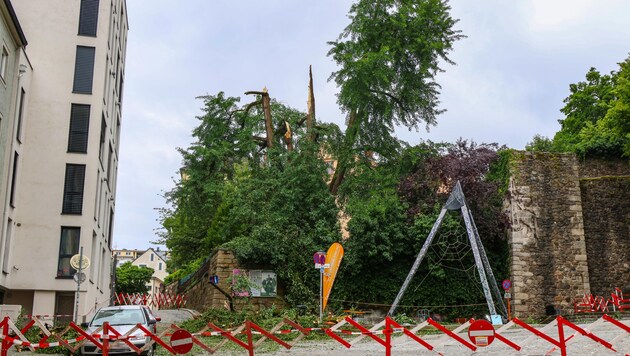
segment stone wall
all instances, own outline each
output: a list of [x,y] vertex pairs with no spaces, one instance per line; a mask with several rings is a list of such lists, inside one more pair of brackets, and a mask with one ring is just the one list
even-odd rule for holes
[[593,158],[585,160],[579,162],[580,178],[592,178],[610,176],[630,176],[630,165],[627,159],[602,159]]
[[563,313],[572,313],[572,303],[583,294],[609,296],[616,286],[626,291],[630,290],[630,205],[627,200],[630,195],[630,165],[627,160],[613,160],[591,159],[579,161],[574,154],[560,154],[521,152],[514,152],[511,162],[510,192],[507,202],[512,225],[510,233],[511,264],[515,316],[537,316],[545,314],[548,306],[561,309]]
[[609,297],[614,288],[618,287],[625,291],[630,293],[630,175],[613,177],[587,178],[580,180],[582,202],[583,206],[584,224],[589,270],[591,294]]
[[[226,293],[230,293],[230,285],[228,280],[232,275],[234,270],[246,271],[239,266],[237,260],[230,250],[219,249],[197,272],[192,275],[190,279],[183,283],[175,282],[166,287],[167,292],[174,294],[184,294],[187,299],[186,307],[202,312],[211,308],[220,308],[229,309],[228,298],[220,290]],[[245,303],[257,310],[262,306],[270,307],[271,305],[281,306],[285,305],[282,299],[283,291],[278,285],[278,297],[273,298],[267,297],[255,297],[246,299],[240,298],[233,298],[235,310],[239,310],[245,307]],[[219,277],[219,282],[217,286],[212,285],[209,281],[209,277],[215,275]]]
[[548,306],[559,307],[566,310],[571,309],[574,298],[590,291],[589,279],[579,180],[579,168],[575,155],[522,152],[514,152],[509,191],[508,206],[512,227],[509,239],[511,252],[514,310],[516,316],[543,315]]

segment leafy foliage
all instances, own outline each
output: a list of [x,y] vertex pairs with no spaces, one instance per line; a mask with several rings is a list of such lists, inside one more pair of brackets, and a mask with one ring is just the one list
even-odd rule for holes
[[274,268],[290,302],[296,304],[310,304],[316,299],[317,277],[312,268],[312,252],[326,249],[331,243],[340,240],[337,218],[337,207],[325,184],[325,164],[307,150],[290,156],[291,160],[282,162],[273,168],[252,168],[247,178],[239,182],[233,196],[234,204],[229,213],[231,221],[239,226],[231,231],[239,231],[225,247],[232,249],[239,260],[248,265],[260,265],[265,264]]
[[[350,176],[344,184],[344,189],[356,190],[348,200],[347,211],[352,217],[348,225],[351,237],[343,243],[347,253],[339,277],[338,298],[342,300],[367,300],[373,303],[387,305],[393,301],[434,223],[456,180],[460,180],[496,276],[507,276],[507,242],[504,235],[507,221],[501,208],[504,185],[507,178],[507,155],[498,155],[496,144],[484,145],[459,141],[452,145],[427,142],[407,149],[398,159],[388,164]],[[421,265],[403,300],[402,305],[466,305],[484,302],[484,298],[475,274],[473,256],[469,253],[449,261],[437,252],[452,253],[451,249],[467,239],[460,212],[454,212],[447,215],[439,230],[443,237],[435,240],[429,253]],[[449,310],[433,310],[450,315],[470,315],[485,308],[472,306]],[[400,311],[415,312],[409,308],[402,307]]]
[[330,76],[339,86],[338,102],[343,111],[348,112],[348,126],[339,156],[339,167],[331,184],[331,191],[336,192],[347,170],[359,152],[372,151],[386,158],[396,153],[401,144],[393,136],[394,128],[398,125],[418,129],[420,124],[435,125],[437,115],[443,111],[439,107],[439,86],[435,80],[436,74],[441,71],[440,63],[453,63],[448,56],[455,41],[465,36],[453,28],[457,21],[451,18],[447,1],[437,0],[407,1],[395,0],[360,0],[352,5],[349,14],[351,21],[336,41],[328,42],[331,46],[329,54],[341,68]]
[[561,127],[552,140],[538,135],[526,146],[527,150],[558,152],[575,152],[583,156],[618,157],[625,156],[630,158],[630,56],[625,61],[619,64],[619,70],[603,75],[593,67],[586,73],[586,81],[570,85],[570,94],[564,101],[565,105],[560,111],[567,116],[560,121]]
[[[274,101],[269,102],[270,112],[265,110],[269,93],[258,91],[255,103],[240,106],[240,98],[227,97],[222,93],[204,97],[204,114],[193,134],[196,140],[189,148],[179,150],[183,157],[182,179],[165,197],[172,207],[162,210],[162,238],[172,252],[171,265],[183,274],[219,246],[231,249],[245,268],[274,268],[288,303],[313,307],[317,297],[318,275],[312,267],[311,254],[340,240],[339,216],[350,216],[347,227],[351,237],[342,242],[346,252],[332,298],[389,304],[394,298],[454,182],[461,181],[493,265],[500,265],[498,275],[502,277],[506,258],[504,232],[506,223],[501,211],[501,198],[507,179],[506,155],[497,155],[498,145],[478,145],[461,141],[454,144],[424,143],[413,148],[393,136],[397,125],[412,129],[435,124],[439,113],[439,86],[435,79],[442,63],[452,63],[448,56],[454,43],[465,36],[453,28],[457,21],[451,18],[447,1],[358,0],[350,9],[351,23],[331,46],[329,54],[340,67],[331,77],[340,87],[338,103],[348,116],[347,129],[343,133],[336,125],[322,123],[304,128],[301,123],[312,117]],[[434,256],[429,256],[406,302],[417,304],[467,304],[482,297],[469,273],[454,275]],[[450,214],[443,223],[446,239],[438,242],[446,247],[465,232],[460,220]],[[329,190],[325,165],[321,158],[325,152],[339,160]]]
[[144,266],[139,267],[134,265],[130,262],[126,262],[116,269],[116,293],[146,293],[148,289],[145,284],[149,283],[154,272],[154,269]]

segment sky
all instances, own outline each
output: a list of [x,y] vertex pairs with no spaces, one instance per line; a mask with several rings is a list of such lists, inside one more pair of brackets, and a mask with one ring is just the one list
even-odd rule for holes
[[[353,0],[270,0],[265,2],[241,0],[127,0],[129,29],[127,48],[114,234],[114,248],[143,249],[154,246],[160,226],[158,209],[167,207],[163,194],[175,187],[182,161],[177,147],[186,148],[192,143],[191,131],[198,125],[202,102],[196,97],[223,91],[230,96],[241,96],[243,104],[252,100],[243,92],[268,87],[271,98],[306,112],[308,68],[313,67],[317,119],[343,126],[345,118],[336,105],[337,86],[327,80],[337,66],[328,55],[327,41],[335,40],[349,22],[347,13]],[[583,80],[591,66],[607,74],[630,54],[630,0],[450,0],[451,16],[460,20],[455,27],[468,37],[456,42],[450,57],[457,65],[445,64],[437,79],[441,87],[441,108],[448,110],[438,117],[438,124],[429,131],[400,129],[397,136],[412,144],[424,140],[452,142],[460,138],[486,143],[494,142],[521,150],[537,133],[551,138],[559,128],[563,99],[569,95],[569,85]]]

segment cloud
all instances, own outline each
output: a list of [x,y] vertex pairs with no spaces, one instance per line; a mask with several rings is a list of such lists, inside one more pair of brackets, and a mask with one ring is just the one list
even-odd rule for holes
[[[281,0],[268,2],[188,0],[176,3],[162,0],[128,0],[127,4],[130,26],[126,67],[115,232],[115,240],[120,247],[145,248],[150,240],[155,239],[154,229],[158,227],[155,209],[165,205],[159,193],[171,189],[181,163],[176,147],[188,147],[202,104],[195,96],[225,91],[226,95],[243,97],[243,91],[267,88],[275,99],[301,110],[306,110],[308,66],[313,65],[318,119],[337,123],[343,127],[344,117],[336,103],[337,85],[326,81],[337,65],[326,55],[329,48],[325,43],[335,39],[349,21],[346,15],[352,0],[324,0],[312,2]],[[480,1],[450,0],[453,17],[461,19],[457,26],[468,37],[456,43],[451,56],[458,66],[444,65],[446,72],[437,76],[442,88],[442,107],[449,110],[438,118],[438,125],[427,132],[409,132],[405,129],[398,130],[402,138],[414,143],[421,139],[451,142],[461,137],[481,142],[496,142],[520,149],[537,133],[551,137],[559,127],[557,121],[570,84],[581,80],[592,65],[605,73],[617,67],[616,63],[626,58],[630,49],[629,0],[530,0],[516,1],[494,0]]]

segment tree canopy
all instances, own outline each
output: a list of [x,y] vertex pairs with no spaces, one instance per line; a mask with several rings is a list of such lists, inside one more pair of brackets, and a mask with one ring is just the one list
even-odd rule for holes
[[116,293],[145,293],[149,290],[146,285],[149,283],[154,272],[154,269],[144,266],[139,267],[134,265],[130,262],[126,262],[116,269]]
[[[347,253],[341,268],[336,295],[371,302],[392,301],[400,284],[386,282],[386,275],[405,276],[422,241],[421,237],[436,218],[436,208],[444,197],[437,192],[450,188],[457,178],[471,191],[470,201],[474,212],[482,214],[478,228],[488,231],[486,240],[498,263],[505,263],[504,240],[500,235],[501,226],[492,225],[493,218],[501,220],[499,185],[487,182],[493,175],[491,166],[500,161],[496,145],[424,143],[414,148],[393,136],[397,125],[413,129],[435,124],[443,109],[439,108],[439,85],[435,78],[444,63],[453,64],[448,56],[455,42],[464,36],[453,28],[458,21],[451,18],[447,1],[358,0],[350,9],[351,22],[336,41],[331,42],[330,56],[339,64],[339,70],[330,76],[339,86],[338,103],[347,115],[347,126],[344,132],[337,125],[318,122],[315,117],[315,100],[310,76],[307,111],[302,112],[273,100],[267,90],[247,92],[254,100],[242,105],[240,97],[228,97],[222,92],[202,97],[204,107],[193,135],[195,142],[188,148],[180,149],[183,159],[180,181],[165,197],[170,206],[162,210],[162,240],[171,251],[171,266],[181,274],[198,265],[218,247],[230,248],[244,267],[273,268],[289,303],[312,305],[317,298],[318,274],[313,272],[311,255],[317,250],[326,250],[331,243],[342,240]],[[455,277],[461,291],[473,285],[466,276]],[[454,219],[446,228],[454,235],[464,232]],[[380,285],[362,296],[365,286],[376,286],[377,279]],[[342,229],[351,236],[346,240],[341,239]],[[337,160],[336,168],[329,166],[331,160]],[[332,307],[342,303],[331,299]]]
[[453,28],[458,20],[451,18],[447,1],[435,0],[409,1],[405,0],[360,0],[352,5],[349,12],[351,21],[336,41],[328,42],[331,46],[329,54],[341,68],[329,77],[336,82],[339,88],[338,103],[343,111],[348,115],[345,139],[340,150],[338,168],[331,183],[331,192],[336,193],[349,166],[357,155],[372,151],[386,158],[401,146],[393,134],[396,126],[401,125],[411,129],[418,129],[421,124],[435,125],[437,115],[445,110],[439,108],[439,85],[434,78],[439,71],[441,62],[454,64],[448,56],[455,41],[465,36]]
[[570,86],[570,95],[564,99],[565,106],[560,110],[566,117],[560,121],[561,128],[551,140],[539,135],[535,136],[532,142],[528,144],[527,149],[532,150],[560,152],[574,152],[584,156],[615,157],[630,157],[630,56],[624,61],[619,64],[619,69],[608,74],[602,74],[594,68],[590,68],[586,75],[586,80]]

